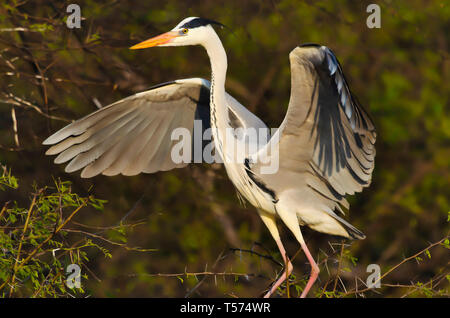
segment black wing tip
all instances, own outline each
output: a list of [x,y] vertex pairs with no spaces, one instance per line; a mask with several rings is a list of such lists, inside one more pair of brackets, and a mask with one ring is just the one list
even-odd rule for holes
[[366,237],[364,233],[355,228],[351,229],[348,228],[346,229],[351,239],[364,240]]
[[352,229],[341,223],[347,233],[348,236],[345,236],[337,234],[330,234],[335,237],[344,239],[352,241],[357,240],[363,240],[366,238],[365,234],[355,228]]
[[366,235],[357,229],[351,226],[351,227],[346,224],[344,224],[340,222],[340,223],[347,233],[347,236],[339,234],[334,234],[336,233],[330,234],[332,233],[325,233],[332,236],[336,238],[352,241],[357,240],[364,240],[366,237]]

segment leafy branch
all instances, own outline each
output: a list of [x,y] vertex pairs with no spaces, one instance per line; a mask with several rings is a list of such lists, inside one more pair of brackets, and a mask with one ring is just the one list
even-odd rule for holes
[[[107,201],[90,196],[83,197],[73,192],[70,182],[58,180],[54,180],[54,186],[35,188],[31,196],[31,202],[26,209],[19,207],[17,202],[6,202],[0,210],[0,295],[12,297],[16,295],[36,297],[64,297],[69,295],[73,292],[82,294],[86,292],[82,288],[70,290],[65,287],[65,268],[70,264],[77,264],[81,267],[86,268],[91,275],[96,277],[87,266],[88,259],[86,249],[94,248],[107,257],[113,257],[108,249],[92,240],[97,240],[122,247],[128,250],[147,252],[153,250],[131,247],[124,243],[105,238],[97,233],[93,233],[75,228],[72,221],[79,212],[88,206],[101,211]],[[9,189],[13,191],[18,188],[18,182],[7,168],[2,166],[3,172],[0,178],[0,190],[5,191]],[[110,227],[108,231],[117,232],[123,237],[128,224],[118,227]],[[74,244],[69,242],[76,237],[81,237]],[[55,251],[61,251],[56,256]],[[5,292],[8,287],[10,292]],[[89,278],[84,274],[85,279]],[[133,224],[129,227],[137,226]]]

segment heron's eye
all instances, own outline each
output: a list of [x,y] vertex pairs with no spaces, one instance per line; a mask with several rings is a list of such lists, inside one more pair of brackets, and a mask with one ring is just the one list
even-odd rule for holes
[[189,33],[188,32],[188,30],[189,29],[186,28],[182,29],[182,33],[185,34]]

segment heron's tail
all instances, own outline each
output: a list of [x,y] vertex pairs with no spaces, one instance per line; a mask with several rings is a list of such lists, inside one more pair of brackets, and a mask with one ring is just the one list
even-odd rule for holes
[[362,232],[352,225],[345,220],[340,217],[336,215],[332,216],[338,221],[339,221],[341,225],[342,225],[349,235],[350,238],[355,239],[361,239],[359,240],[365,239],[366,236],[365,236],[363,232]]

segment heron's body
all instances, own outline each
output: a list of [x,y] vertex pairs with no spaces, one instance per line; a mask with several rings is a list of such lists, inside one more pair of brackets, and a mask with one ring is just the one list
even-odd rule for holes
[[[121,100],[75,122],[49,137],[44,143],[53,145],[46,154],[59,154],[55,163],[70,162],[65,170],[70,172],[83,168],[82,177],[91,177],[101,173],[107,175],[148,173],[182,167],[188,163],[174,163],[170,155],[175,142],[171,138],[171,132],[178,127],[187,128],[195,136],[194,119],[201,119],[205,129],[211,127],[215,149],[223,161],[227,174],[239,193],[258,209],[259,214],[275,240],[287,265],[285,271],[265,296],[270,296],[293,269],[281,242],[276,224],[278,217],[290,229],[302,247],[311,265],[311,277],[301,296],[306,295],[317,277],[319,270],[304,242],[299,225],[306,225],[317,231],[349,238],[364,238],[363,234],[338,215],[350,207],[344,196],[360,191],[369,185],[374,165],[376,132],[371,119],[351,94],[340,66],[332,51],[325,46],[305,45],[294,49],[289,56],[291,67],[291,96],[286,116],[277,131],[266,139],[252,140],[250,132],[269,129],[264,123],[225,91],[227,60],[223,45],[211,25],[214,21],[198,18],[187,18],[178,24],[172,31],[140,43],[132,48],[142,48],[154,46],[202,45],[209,55],[212,71],[211,82],[201,79],[177,80]],[[277,169],[267,172],[263,163],[267,160],[277,163]],[[237,144],[244,153],[233,152]]]

